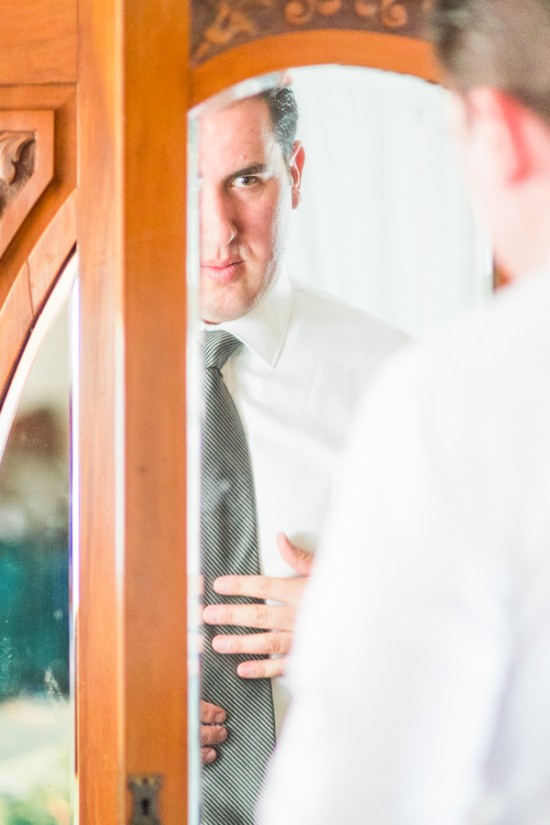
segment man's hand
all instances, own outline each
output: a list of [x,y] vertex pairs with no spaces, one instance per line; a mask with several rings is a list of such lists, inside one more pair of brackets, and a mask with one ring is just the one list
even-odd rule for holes
[[200,700],[200,732],[201,760],[203,764],[210,764],[216,759],[217,753],[214,746],[219,745],[227,739],[227,730],[222,726],[226,719],[226,714],[224,710],[213,704]]
[[225,576],[215,579],[213,587],[216,592],[223,595],[244,596],[279,602],[278,605],[255,604],[251,605],[210,605],[203,610],[203,618],[206,624],[236,626],[263,629],[269,632],[243,635],[216,635],[211,643],[216,652],[224,654],[236,654],[277,655],[278,658],[241,662],[237,668],[238,675],[247,679],[268,678],[281,675],[285,672],[288,654],[291,644],[296,612],[313,563],[313,555],[292,544],[284,533],[279,533],[277,537],[278,549],[284,559],[299,576],[288,578],[280,578],[261,576]]

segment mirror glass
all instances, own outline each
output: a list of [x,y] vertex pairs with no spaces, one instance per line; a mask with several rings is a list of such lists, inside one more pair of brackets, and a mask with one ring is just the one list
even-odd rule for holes
[[288,270],[297,277],[391,323],[418,338],[484,298],[493,288],[492,254],[486,238],[474,219],[463,185],[454,146],[447,131],[447,91],[436,85],[411,76],[354,67],[316,67],[291,70],[290,75],[300,109],[298,135],[305,145],[306,155],[300,207],[293,213],[287,251]]
[[74,262],[69,264],[35,327],[2,410],[0,421],[0,820],[3,825],[66,825],[70,822],[73,766],[73,713],[71,684],[69,507],[70,503],[70,442],[69,289],[74,277]]
[[[315,553],[355,404],[385,358],[484,298],[493,289],[492,253],[466,202],[453,146],[446,132],[446,91],[414,77],[367,69],[327,66],[295,69],[246,82],[197,107],[190,115],[189,189],[190,397],[190,592],[193,639],[204,639],[203,674],[219,666],[220,679],[230,679],[221,660],[231,660],[234,680],[269,684],[277,734],[283,722],[288,696],[284,677],[252,680],[235,675],[242,656],[211,651],[213,636],[236,632],[222,622],[210,630],[199,597],[202,573],[206,605],[227,601],[212,592],[210,577],[243,570],[230,555],[243,537],[251,509],[257,525],[257,571],[268,577],[289,577],[296,573],[276,536],[282,530],[293,544]],[[219,425],[221,434],[211,435],[220,401],[211,401],[208,377],[202,387],[202,339],[223,329],[243,344],[218,367],[239,418],[248,450],[255,501],[241,488],[234,490],[217,463],[231,464],[225,453],[236,455],[227,414]],[[226,708],[228,739],[215,747],[217,758],[200,769],[199,731],[210,738],[212,729],[201,724],[198,696],[224,708],[209,674],[208,691],[199,683],[201,642],[193,646],[190,666],[195,712],[191,732],[192,793],[198,822],[199,786],[208,797],[216,770],[222,776],[224,758],[230,772],[230,748],[239,741],[240,712]],[[258,94],[282,85],[292,87],[298,106],[297,145],[285,151],[281,134],[274,135],[272,113],[264,97],[259,104],[267,118],[258,125]],[[218,821],[252,822],[251,814],[242,812],[237,785],[225,777],[234,792],[218,803]],[[259,782],[249,764],[262,759],[242,753],[241,773],[252,797]],[[209,555],[220,520],[235,520],[236,526],[219,537],[216,564]],[[282,640],[279,632],[273,648],[284,655],[290,632]],[[282,613],[272,613],[270,628],[287,626]],[[202,825],[217,821],[203,800]],[[242,503],[241,513],[231,516],[232,500]],[[267,602],[269,608],[287,604],[279,597]],[[243,617],[239,632],[250,633]],[[241,287],[246,272],[250,291]],[[237,459],[237,473],[242,474],[242,458]]]

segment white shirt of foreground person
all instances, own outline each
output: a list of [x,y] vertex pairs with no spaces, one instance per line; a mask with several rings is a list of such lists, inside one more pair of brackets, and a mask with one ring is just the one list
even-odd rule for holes
[[[246,316],[215,325],[234,334],[244,345],[222,368],[224,379],[241,417],[250,449],[256,493],[261,568],[263,575],[281,577],[293,575],[293,571],[280,556],[275,538],[281,530],[302,549],[314,552],[325,520],[337,466],[359,398],[383,360],[406,340],[406,336],[383,322],[328,295],[296,283],[282,274],[259,303]],[[273,679],[273,692],[276,723],[280,727],[289,700],[284,678]]]
[[293,700],[260,812],[261,825],[322,825],[371,823],[375,825],[548,825],[550,821],[550,272],[543,272],[507,289],[489,306],[427,346],[405,353],[380,373],[375,391],[364,399],[342,472],[343,483],[305,598],[290,669]]

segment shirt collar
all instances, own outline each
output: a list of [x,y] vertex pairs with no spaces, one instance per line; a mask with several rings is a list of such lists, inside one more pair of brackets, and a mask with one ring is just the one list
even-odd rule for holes
[[222,329],[231,333],[268,366],[275,368],[286,338],[291,316],[293,291],[291,284],[286,274],[282,273],[258,303],[250,312],[240,318],[215,325],[203,325],[207,329]]

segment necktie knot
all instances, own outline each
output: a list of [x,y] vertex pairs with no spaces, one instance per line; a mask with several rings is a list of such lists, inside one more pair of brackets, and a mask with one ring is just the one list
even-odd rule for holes
[[211,368],[221,369],[228,359],[243,343],[230,333],[224,330],[217,330],[219,331],[206,332],[204,336],[203,354],[204,356],[204,365],[206,369]]

